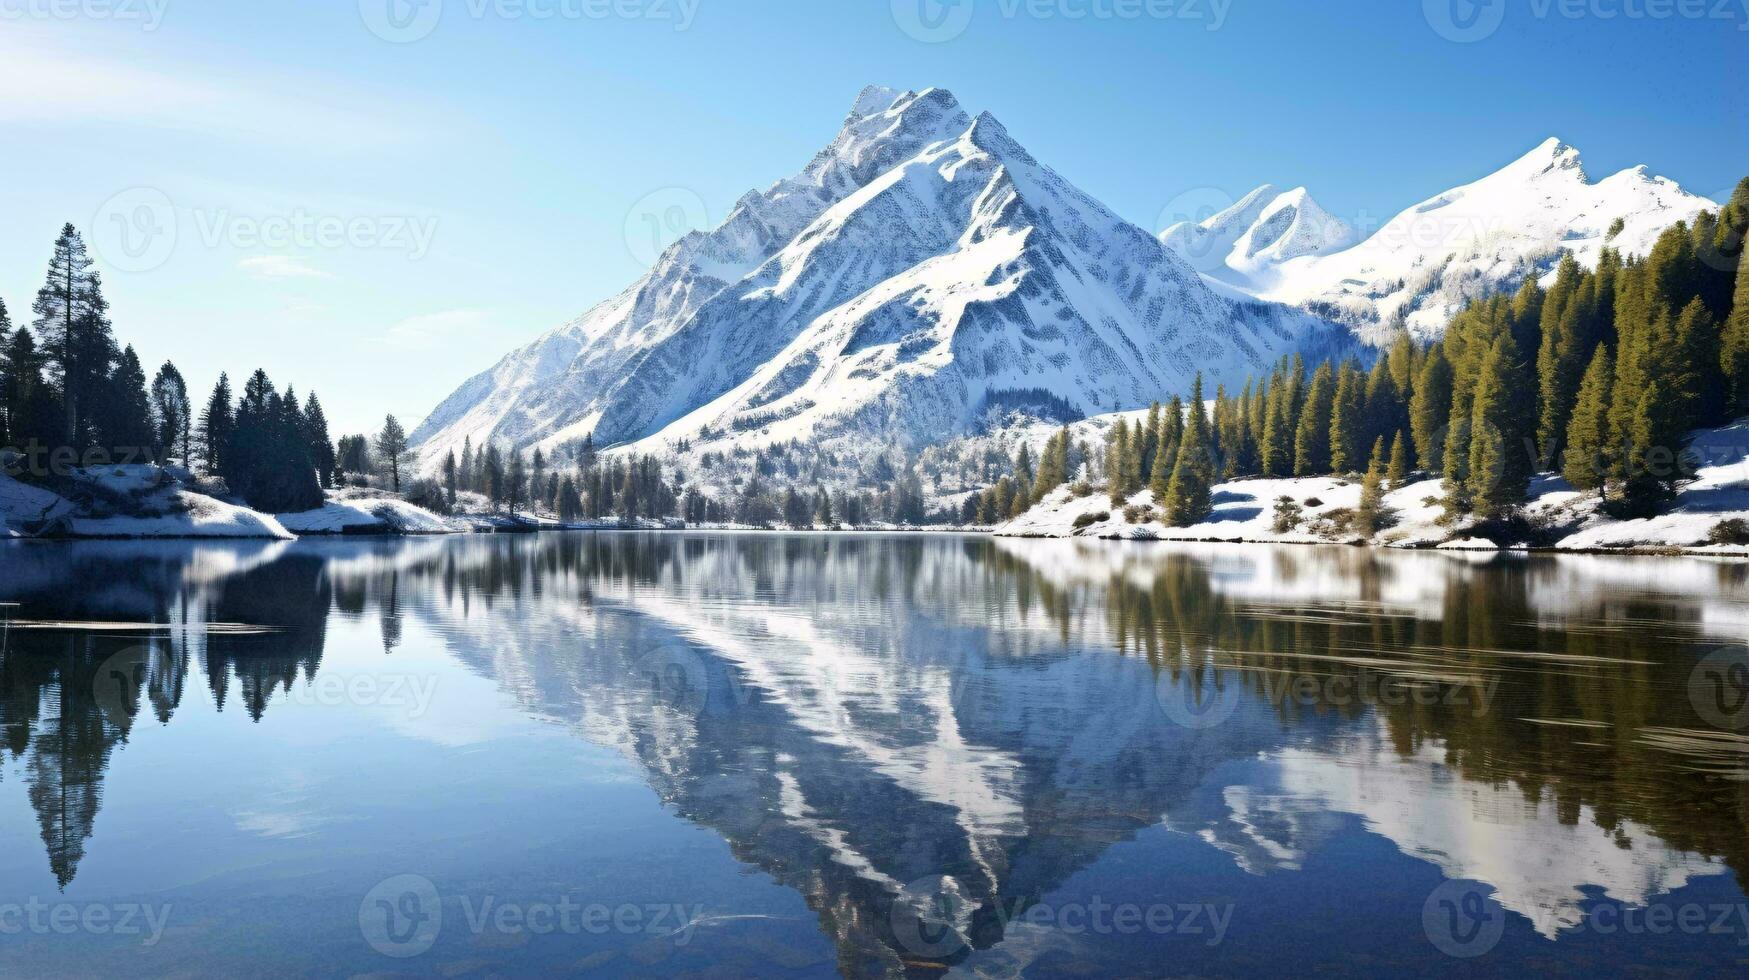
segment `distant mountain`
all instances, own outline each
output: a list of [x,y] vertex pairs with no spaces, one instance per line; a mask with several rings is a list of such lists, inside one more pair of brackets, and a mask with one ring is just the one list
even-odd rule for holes
[[[1515,287],[1530,271],[1548,272],[1568,250],[1589,267],[1605,244],[1629,254],[1645,254],[1663,229],[1718,205],[1638,166],[1591,183],[1576,150],[1552,137],[1524,156],[1485,178],[1438,194],[1398,214],[1363,241],[1353,245],[1352,230],[1313,205],[1302,190],[1275,197],[1267,185],[1200,224],[1181,223],[1162,231],[1161,240],[1207,275],[1263,299],[1302,306],[1353,326],[1365,338],[1379,343],[1402,324],[1421,337],[1439,336],[1450,317],[1472,299]],[[1624,227],[1611,239],[1609,229],[1619,218]]]
[[1242,285],[1249,285],[1251,275],[1295,258],[1324,255],[1355,243],[1355,232],[1319,206],[1303,187],[1283,193],[1267,183],[1246,195],[1240,201],[1201,223],[1181,222],[1166,229],[1160,236],[1163,243],[1184,257],[1200,272]]
[[[684,237],[627,291],[509,356],[450,395],[412,435],[429,462],[468,439],[522,445],[569,442],[592,432],[598,445],[761,444],[790,439],[915,447],[966,431],[992,407],[1025,407],[1044,415],[1105,413],[1186,392],[1196,371],[1233,386],[1288,351],[1323,356],[1353,347],[1348,331],[1290,306],[1227,296],[1153,236],[1120,218],[1035,159],[988,113],[971,118],[947,91],[898,92],[871,87],[859,96],[840,133],[799,175],[743,197],[720,227]],[[1289,218],[1274,242],[1254,236],[1260,254],[1304,254],[1309,231]]]

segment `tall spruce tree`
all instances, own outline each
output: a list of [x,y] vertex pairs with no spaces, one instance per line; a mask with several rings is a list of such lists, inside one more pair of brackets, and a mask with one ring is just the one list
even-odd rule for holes
[[1563,476],[1575,489],[1606,494],[1610,463],[1609,407],[1614,368],[1608,345],[1599,345],[1581,380],[1565,438]]
[[1382,529],[1386,522],[1386,514],[1384,500],[1384,482],[1386,478],[1386,445],[1384,437],[1380,435],[1375,441],[1371,450],[1369,462],[1362,483],[1361,495],[1353,517],[1353,528],[1357,533],[1370,537]]
[[[1730,414],[1737,416],[1749,414],[1749,261],[1741,261],[1739,249],[1739,260],[1732,309],[1722,331],[1721,342],[1721,368],[1729,393]],[[1749,193],[1743,184],[1738,190]]]
[[171,362],[165,362],[154,377],[151,388],[152,418],[158,463],[169,463],[179,455],[185,468],[192,468],[193,437],[192,408],[186,383],[179,371]]
[[1379,358],[1368,377],[1365,392],[1363,430],[1363,441],[1368,445],[1382,437],[1388,442],[1395,433],[1407,424],[1407,407],[1388,358]]
[[1474,513],[1484,518],[1498,518],[1524,502],[1534,467],[1526,442],[1531,422],[1523,409],[1526,380],[1512,333],[1503,333],[1496,340],[1483,361],[1477,379],[1471,427],[1471,449],[1468,470],[1468,497]]
[[1204,414],[1201,373],[1197,373],[1183,436],[1163,503],[1168,524],[1179,527],[1188,527],[1205,519],[1212,511],[1213,462],[1209,434],[1209,424]]
[[1336,389],[1335,375],[1329,363],[1325,362],[1319,366],[1313,374],[1305,403],[1300,416],[1296,437],[1293,472],[1295,476],[1321,475],[1331,472],[1330,440]]
[[[378,460],[390,480],[391,490],[396,493],[401,492],[402,477],[413,461],[413,455],[404,429],[392,413],[386,417],[382,428],[376,438],[375,448]],[[520,453],[512,453],[513,466],[521,467]],[[522,487],[514,487],[515,492],[520,493]]]
[[1341,367],[1332,404],[1329,442],[1331,469],[1338,473],[1349,473],[1357,471],[1364,465],[1368,444],[1362,441],[1365,431],[1364,417],[1365,377],[1354,362],[1346,362]]
[[1435,471],[1442,467],[1445,453],[1445,439],[1452,402],[1452,374],[1442,344],[1434,344],[1425,358],[1415,384],[1410,408],[1411,426],[1417,469]]
[[224,475],[224,457],[234,426],[233,395],[227,375],[222,371],[202,412],[199,424],[200,444],[203,470],[210,476]]
[[1394,489],[1406,484],[1409,470],[1409,457],[1410,453],[1407,434],[1402,430],[1398,430],[1394,436],[1386,474],[1386,478]]
[[309,452],[320,483],[323,488],[332,488],[335,484],[335,474],[337,467],[337,456],[323,409],[316,393],[312,392],[304,407],[304,426]]
[[107,384],[96,390],[96,397],[92,399],[99,423],[98,427],[115,461],[147,462],[156,460],[158,436],[153,427],[151,398],[148,393],[146,374],[131,344],[117,358]]

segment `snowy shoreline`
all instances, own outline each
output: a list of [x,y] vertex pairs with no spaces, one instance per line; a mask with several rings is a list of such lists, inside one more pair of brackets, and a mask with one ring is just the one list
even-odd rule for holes
[[[993,529],[997,536],[1023,538],[1081,538],[1222,543],[1368,545],[1400,549],[1445,551],[1633,555],[1679,554],[1709,557],[1749,557],[1749,541],[1714,542],[1713,531],[1724,522],[1749,521],[1749,421],[1696,434],[1696,444],[1707,447],[1710,464],[1701,466],[1667,512],[1650,518],[1618,519],[1601,512],[1596,494],[1580,494],[1558,477],[1546,474],[1533,478],[1523,515],[1545,540],[1495,542],[1470,535],[1465,525],[1442,525],[1441,481],[1423,474],[1383,495],[1393,523],[1370,537],[1349,530],[1346,517],[1360,504],[1361,481],[1334,477],[1248,478],[1217,484],[1212,489],[1213,512],[1204,521],[1182,528],[1164,525],[1162,512],[1146,488],[1116,506],[1102,489],[1076,494],[1074,486],[1060,486],[1025,513]],[[1277,504],[1284,497],[1292,500],[1290,527],[1279,531]]]

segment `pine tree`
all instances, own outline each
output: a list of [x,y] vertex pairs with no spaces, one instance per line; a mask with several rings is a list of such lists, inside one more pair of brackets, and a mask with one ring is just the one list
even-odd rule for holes
[[[1729,200],[1720,211],[1715,229],[1714,252],[1727,262],[1738,261],[1743,253],[1745,240],[1749,237],[1749,177],[1745,177],[1736,186]],[[1739,261],[1738,270],[1740,275],[1741,266]]]
[[1386,477],[1393,488],[1400,488],[1406,484],[1409,470],[1409,448],[1406,433],[1402,430],[1397,430],[1393,442]]
[[1163,501],[1167,523],[1179,527],[1187,527],[1200,522],[1212,512],[1213,463],[1207,422],[1202,403],[1202,380],[1200,372],[1196,377],[1184,432],[1171,478]]
[[1342,365],[1332,403],[1330,431],[1330,459],[1332,472],[1350,473],[1361,469],[1367,444],[1362,441],[1365,428],[1363,417],[1365,377],[1352,362]]
[[453,450],[446,453],[443,465],[443,477],[446,502],[452,511],[456,507],[458,491],[458,471],[457,460]]
[[1114,506],[1122,506],[1140,487],[1140,432],[1134,432],[1124,419],[1119,419],[1113,428],[1108,445],[1107,472],[1110,499]]
[[1411,431],[1416,457],[1415,469],[1435,471],[1442,466],[1445,453],[1445,438],[1452,401],[1452,375],[1450,365],[1444,354],[1443,345],[1435,344],[1428,352],[1416,381],[1410,407]]
[[583,516],[583,503],[576,485],[571,476],[565,475],[560,482],[555,509],[560,521],[566,524],[576,524]]
[[226,374],[222,371],[200,417],[199,429],[201,445],[202,466],[206,473],[213,476],[222,475],[224,471],[224,453],[234,427],[234,412],[232,391]]
[[1353,520],[1353,527],[1356,532],[1370,537],[1381,529],[1386,521],[1384,501],[1385,459],[1386,446],[1384,438],[1380,436],[1375,440],[1362,484],[1361,496]]
[[786,489],[782,500],[781,511],[784,522],[794,529],[801,529],[809,526],[811,522],[812,510],[803,500],[793,487]]
[[[393,414],[386,416],[383,427],[375,439],[375,449],[379,463],[383,466],[390,480],[390,487],[393,492],[400,493],[403,471],[412,464],[413,456],[404,429]],[[514,459],[521,460],[518,453]]]
[[[1735,416],[1749,414],[1749,261],[1739,260],[1732,310],[1722,331],[1721,342],[1721,361],[1722,373],[1730,393],[1730,413]],[[1749,183],[1747,178],[1739,188],[1740,192],[1749,193],[1745,188]]]
[[513,518],[526,501],[527,471],[522,452],[513,449],[508,452],[509,459],[503,479],[503,492],[508,511]]
[[1375,365],[1367,380],[1363,424],[1363,440],[1367,445],[1381,437],[1388,440],[1407,423],[1407,408],[1387,358],[1381,358]]
[[186,384],[182,376],[172,363],[166,361],[155,375],[150,389],[151,407],[151,420],[158,463],[167,464],[180,454],[184,468],[191,467],[192,443],[192,409]]
[[93,443],[93,402],[100,399],[117,353],[98,276],[80,235],[68,222],[57,238],[46,276],[32,307],[50,382],[59,390],[67,444],[81,452]]
[[97,390],[91,400],[101,434],[114,459],[121,461],[144,461],[157,459],[158,435],[153,426],[151,398],[147,390],[147,379],[139,358],[130,344],[117,359],[107,384]]
[[[1654,515],[1675,496],[1679,485],[1689,475],[1686,457],[1688,433],[1672,422],[1680,416],[1677,397],[1665,383],[1654,379],[1641,390],[1637,398],[1628,398],[1633,407],[1621,432],[1621,508],[1624,516],[1637,517]],[[1626,393],[1617,390],[1618,398]]]
[[1336,385],[1331,365],[1327,362],[1320,365],[1313,374],[1305,404],[1301,412],[1295,445],[1294,475],[1300,477],[1326,474],[1331,472],[1330,438]]
[[832,528],[836,525],[831,496],[822,486],[816,486],[814,522],[822,527]]
[[[313,391],[304,406],[304,428],[312,462],[317,472],[319,481],[323,488],[332,488],[335,484],[335,473],[337,466],[337,458],[324,411],[316,395]],[[455,506],[452,499],[449,506]]]
[[12,334],[0,356],[0,367],[7,383],[0,393],[8,428],[9,444],[24,449],[34,446],[46,447],[58,443],[63,430],[59,400],[44,376],[44,359],[30,330],[21,326]]
[[1140,478],[1146,478],[1151,472],[1154,458],[1158,451],[1161,432],[1162,405],[1156,400],[1150,406],[1145,423],[1141,430],[1141,441],[1138,454],[1138,465],[1137,470]]
[[1525,500],[1533,467],[1524,443],[1529,421],[1522,409],[1525,380],[1517,356],[1517,347],[1509,332],[1498,337],[1483,362],[1477,381],[1470,432],[1471,448],[1468,469],[1468,496],[1473,510],[1483,518],[1498,518]]
[[[480,455],[483,474],[483,488],[494,511],[501,509],[505,501],[505,475],[501,452],[495,443],[488,442],[486,447]],[[602,515],[602,510],[597,510],[591,515],[598,517]],[[592,501],[599,499],[600,493],[592,494]]]
[[1600,344],[1582,378],[1564,441],[1565,446],[1563,476],[1576,489],[1582,491],[1595,490],[1606,496],[1610,445],[1609,407],[1614,368],[1609,346]]
[[1675,320],[1667,356],[1658,358],[1660,373],[1674,387],[1680,410],[1676,425],[1687,430],[1722,421],[1729,398],[1727,385],[1722,369],[1723,360],[1717,324],[1704,301],[1698,296],[1688,301]]

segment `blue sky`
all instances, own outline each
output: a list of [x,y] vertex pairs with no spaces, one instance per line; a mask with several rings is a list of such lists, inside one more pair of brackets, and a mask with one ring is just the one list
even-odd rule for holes
[[319,391],[339,431],[373,429],[387,411],[414,422],[468,375],[631,282],[660,241],[688,223],[716,223],[742,192],[798,170],[833,134],[861,86],[949,87],[970,110],[990,109],[1035,155],[1130,219],[1156,232],[1178,206],[1235,197],[1261,182],[1306,186],[1334,214],[1366,226],[1447,187],[1479,177],[1555,134],[1580,148],[1593,178],[1639,163],[1715,198],[1749,170],[1749,0],[1395,0],[1370,4],[1258,0],[728,0],[0,0],[0,296],[23,323],[58,227],[70,219],[98,246],[119,335],[153,365],[172,358],[203,392],[221,369],[240,375],[264,364],[279,382]]

